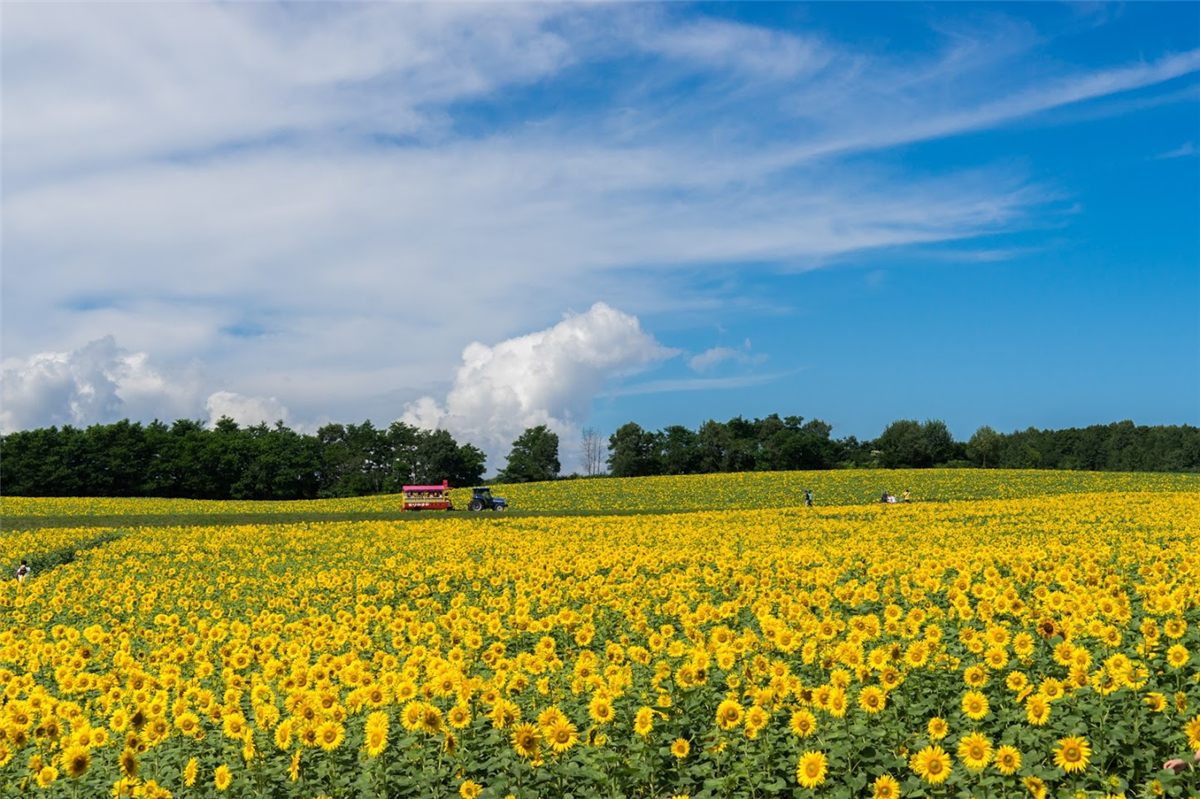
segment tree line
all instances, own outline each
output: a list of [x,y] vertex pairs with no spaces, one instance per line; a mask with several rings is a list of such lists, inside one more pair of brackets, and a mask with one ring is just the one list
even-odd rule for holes
[[[281,423],[243,427],[224,417],[211,429],[198,421],[137,423],[126,420],[112,424],[19,431],[0,437],[0,492],[16,496],[147,496],[204,499],[304,499],[398,493],[405,484],[475,485],[484,481],[486,455],[472,444],[459,444],[446,430],[421,430],[400,421],[378,429],[369,420],[360,424],[326,424],[313,435],[297,433]],[[1188,426],[1136,426],[1130,421],[1063,430],[1027,430],[1004,434],[983,426],[966,442],[955,441],[943,421],[896,420],[876,439],[832,438],[832,426],[818,419],[773,414],[763,419],[708,420],[694,430],[677,424],[653,432],[629,422],[605,439],[593,428],[584,429],[579,448],[586,475],[622,477],[752,471],[821,470],[839,468],[1028,468],[1125,471],[1200,471],[1200,428]],[[515,442],[496,480],[503,482],[545,481],[560,478],[559,436],[544,425],[526,429]]]
[[225,416],[211,430],[198,421],[180,420],[169,426],[158,421],[145,425],[127,420],[83,429],[67,426],[15,432],[0,438],[0,490],[11,496],[141,496],[205,499],[306,499],[400,492],[404,484],[438,484],[447,479],[453,487],[479,483],[485,471],[485,453],[470,444],[459,444],[446,430],[426,431],[397,421],[385,429],[375,428],[369,420],[358,425],[326,424],[313,435],[302,435],[279,423],[241,427]]
[[838,439],[831,438],[832,427],[824,421],[774,415],[750,421],[738,416],[726,423],[707,421],[694,430],[676,425],[652,433],[631,422],[619,428],[608,440],[608,463],[611,476],[639,476],[751,471],[818,470],[841,468],[1031,468],[1118,471],[1200,471],[1200,428],[1189,426],[1135,426],[1131,421],[1062,430],[1027,430],[1004,434],[983,425],[965,442],[955,441],[944,421],[899,420],[889,424],[877,439],[860,441],[854,436]]
[[739,416],[727,422],[708,421],[694,430],[676,425],[652,433],[631,422],[617,429],[608,442],[608,467],[612,476],[706,474],[718,471],[778,471],[816,469],[918,469],[943,468],[1028,469],[1068,469],[1092,471],[1200,471],[1200,426],[1135,426],[1132,420],[1070,429],[1036,429],[1000,434],[988,426],[980,427],[967,441],[955,441],[944,421],[901,420],[890,423],[877,439],[861,441],[852,436],[838,439],[830,437],[833,427],[818,419],[805,422],[802,416],[772,416],[748,421]]

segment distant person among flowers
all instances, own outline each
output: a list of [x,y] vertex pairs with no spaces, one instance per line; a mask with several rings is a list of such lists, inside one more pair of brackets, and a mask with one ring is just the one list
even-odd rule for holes
[[805,500],[804,502],[806,507],[813,507],[813,494],[811,490],[805,490]]
[[1200,765],[1200,750],[1196,750],[1193,756],[1191,765],[1183,758],[1174,758],[1165,762],[1163,768],[1178,774],[1190,768],[1195,768]]
[[16,577],[19,583],[23,583],[30,570],[25,559],[22,560],[16,572]]

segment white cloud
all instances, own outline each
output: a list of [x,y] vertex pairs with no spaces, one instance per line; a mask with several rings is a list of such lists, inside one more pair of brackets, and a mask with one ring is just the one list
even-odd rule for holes
[[816,37],[806,38],[788,33],[721,20],[702,18],[676,26],[663,26],[660,20],[644,28],[635,28],[639,45],[648,51],[662,54],[690,67],[721,73],[731,73],[757,80],[791,80],[801,75],[810,76],[829,63],[833,55]]
[[[677,7],[612,4],[19,4],[4,8],[4,296],[5,353],[19,355],[11,401],[6,370],[4,424],[21,425],[52,419],[105,420],[135,407],[200,415],[214,387],[246,399],[216,402],[299,420],[389,418],[405,404],[433,419],[456,411],[418,399],[449,385],[466,341],[521,341],[529,323],[602,298],[642,319],[704,307],[712,323],[747,297],[712,289],[723,272],[814,269],[850,252],[952,242],[1057,222],[1063,189],[1030,181],[1023,168],[982,155],[962,167],[916,172],[906,159],[869,157],[899,145],[1001,126],[1068,105],[1155,86],[1200,69],[1200,53],[1165,54],[1138,64],[1080,68],[1030,56],[1039,39],[1021,24],[955,33],[930,53],[881,56],[814,31],[794,33],[715,19]],[[82,365],[32,359],[110,337],[144,359],[136,374],[184,376],[196,361],[221,378],[203,391],[177,378],[97,377]],[[539,401],[554,420],[587,415],[583,400]],[[698,370],[739,357],[716,349],[693,359]],[[528,398],[515,392],[505,405],[520,410]],[[47,406],[23,399],[46,393]]]
[[93,3],[78,5],[12,5],[5,10],[5,105],[22,113],[5,115],[5,149],[23,155],[18,163],[6,157],[5,171],[17,175],[64,170],[110,168],[148,157],[206,156],[213,146],[240,147],[263,142],[349,132],[396,135],[436,134],[443,123],[440,105],[479,96],[498,86],[534,80],[562,66],[569,56],[567,45],[546,23],[560,12],[544,5],[364,4],[331,9],[318,6]]
[[1196,154],[1198,151],[1195,145],[1192,141],[1188,141],[1179,147],[1169,151],[1160,154],[1156,156],[1156,160],[1163,160],[1184,157]]
[[615,388],[600,395],[608,398],[652,394],[741,389],[766,384],[787,377],[791,374],[780,372],[726,377],[667,379],[649,381],[635,385]]
[[150,365],[148,353],[123,350],[110,335],[72,351],[39,353],[26,358],[4,359],[2,383],[3,408],[0,412],[0,432],[6,434],[15,430],[62,425],[85,426],[96,423],[110,423],[125,418],[141,419],[155,416],[168,421],[193,413],[196,409],[197,376],[192,370],[169,378]]
[[767,358],[767,354],[751,352],[751,342],[747,339],[741,348],[734,348],[722,346],[711,348],[689,359],[688,365],[693,371],[700,372],[710,371],[722,363],[729,361],[745,364],[757,364],[765,362]]
[[179,372],[164,371],[151,364],[149,353],[124,349],[111,334],[71,351],[39,353],[27,358],[4,359],[2,374],[2,404],[0,408],[0,435],[24,429],[66,425],[82,427],[128,419],[145,423],[157,418],[168,423],[180,418],[197,418],[206,414],[211,427],[222,416],[228,416],[243,425],[289,421],[289,410],[274,398],[247,396],[229,391],[216,391],[205,398],[204,375],[196,363]]
[[710,370],[720,363],[735,358],[740,354],[738,350],[726,347],[716,347],[692,357],[688,362],[688,366],[694,371],[701,372]]
[[210,395],[205,404],[209,426],[213,427],[221,417],[229,417],[243,427],[257,425],[261,423],[272,425],[279,421],[288,424],[289,410],[273,397],[268,398],[244,396],[231,391],[218,391]]
[[488,346],[475,341],[462,352],[462,363],[443,404],[428,396],[409,404],[401,420],[425,429],[448,429],[459,441],[468,441],[486,451],[490,470],[501,469],[512,442],[527,428],[544,424],[560,435],[560,460],[574,450],[580,426],[587,421],[592,401],[609,380],[677,355],[643,331],[637,318],[598,302],[583,314],[569,314],[553,327]]

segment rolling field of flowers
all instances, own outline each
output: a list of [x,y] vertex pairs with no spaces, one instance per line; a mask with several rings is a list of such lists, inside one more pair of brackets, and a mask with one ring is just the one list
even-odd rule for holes
[[[898,797],[1187,796],[1200,794],[1196,770],[1174,775],[1161,764],[1200,748],[1200,487],[1195,477],[961,472],[868,472],[575,481],[498,489],[523,510],[588,511],[582,515],[422,514],[403,521],[140,527],[133,509],[121,531],[85,527],[5,534],[5,578],[23,553],[72,551],[72,558],[25,581],[0,580],[0,796],[289,797]],[[165,503],[149,514],[192,512],[166,500],[6,500],[4,514],[76,516],[119,513],[142,502]],[[921,502],[887,506],[867,503],[883,490],[908,490]],[[818,508],[794,507],[804,487],[816,491]],[[654,509],[645,515],[600,515],[606,500],[611,510]]]
[[[1200,491],[1200,475],[1014,470],[848,470],[844,471],[771,472],[630,478],[608,478],[494,486],[494,493],[505,496],[516,510],[544,513],[611,513],[716,510],[749,510],[801,506],[805,488],[814,491],[817,504],[825,506],[864,504],[876,501],[885,490],[895,494],[910,490],[915,501],[934,501],[1021,498],[1072,493],[1124,493],[1142,491]],[[142,517],[289,514],[382,514],[402,511],[401,495],[294,501],[227,501],[145,498],[56,498],[0,497],[0,515],[7,517]],[[464,510],[471,495],[469,486],[452,490],[454,507]]]

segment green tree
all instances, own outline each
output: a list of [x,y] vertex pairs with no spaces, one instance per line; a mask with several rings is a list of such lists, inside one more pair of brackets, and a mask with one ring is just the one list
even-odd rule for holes
[[420,429],[400,421],[396,421],[391,424],[386,432],[387,443],[390,450],[389,474],[384,483],[384,491],[388,493],[398,493],[402,491],[403,486],[413,484],[415,465],[417,461],[417,451],[422,432]]
[[262,423],[244,430],[247,461],[239,479],[231,488],[233,498],[257,500],[274,499],[309,499],[317,496],[322,465],[320,448],[314,439],[303,437],[286,427],[280,420],[273,429]]
[[635,423],[630,422],[617,429],[609,439],[609,453],[607,461],[611,475],[615,477],[634,477],[661,474],[661,465],[659,451],[658,436],[645,430]]
[[1002,442],[1000,437],[992,427],[985,425],[977,429],[967,443],[967,451],[970,458],[982,468],[988,468],[989,463],[996,468]]
[[459,446],[449,432],[444,430],[419,431],[413,456],[412,479],[415,485],[436,485],[445,480],[452,486],[468,486],[480,482],[485,468],[485,453],[470,444]]
[[381,492],[393,469],[392,448],[387,431],[377,430],[369,420],[357,425],[326,424],[316,432],[323,453],[322,496],[360,496]]
[[680,425],[672,425],[663,430],[660,437],[662,473],[669,475],[695,474],[699,472],[700,455],[697,436],[692,430]]
[[697,430],[697,444],[699,460],[699,472],[704,473],[715,473],[733,471],[729,465],[734,461],[735,443],[732,433],[727,425],[713,420],[706,420]]
[[548,481],[557,477],[561,469],[558,452],[559,446],[559,437],[544,424],[527,429],[513,443],[504,468],[499,474],[500,481],[513,483]]
[[929,467],[945,463],[951,459],[954,449],[954,443],[953,438],[945,422],[938,420],[928,420],[921,425],[921,434],[923,446],[921,454],[924,466]]
[[898,420],[887,426],[876,442],[875,447],[880,453],[880,465],[886,468],[916,467],[921,465],[923,445],[920,423],[915,420]]
[[939,420],[928,420],[921,424],[914,420],[899,420],[889,425],[876,442],[876,448],[881,452],[880,463],[887,468],[927,468],[944,463],[950,459],[954,450],[953,439],[945,423]]

